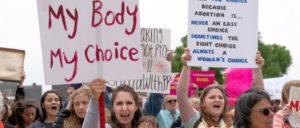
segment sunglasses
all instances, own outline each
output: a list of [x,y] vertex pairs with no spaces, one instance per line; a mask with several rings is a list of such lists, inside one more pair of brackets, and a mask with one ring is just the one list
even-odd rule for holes
[[173,100],[169,100],[166,102],[171,103],[173,102],[176,103],[178,101],[175,99]]
[[271,108],[265,108],[262,110],[257,112],[260,112],[264,114],[266,116],[268,116],[269,115],[271,110],[269,109]]

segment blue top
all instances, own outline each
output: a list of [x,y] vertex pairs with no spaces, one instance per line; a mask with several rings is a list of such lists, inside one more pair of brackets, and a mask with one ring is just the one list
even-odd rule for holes
[[161,109],[157,117],[157,118],[159,125],[160,128],[170,128],[172,124],[175,120],[177,120],[178,117],[180,113],[178,109],[175,110],[174,115],[175,119],[174,121],[171,113],[171,112],[166,109]]
[[156,117],[157,117],[157,116],[161,109],[162,103],[163,105],[164,96],[163,94],[155,93],[150,93],[149,99],[148,99],[144,105],[143,114],[146,115],[150,115]]

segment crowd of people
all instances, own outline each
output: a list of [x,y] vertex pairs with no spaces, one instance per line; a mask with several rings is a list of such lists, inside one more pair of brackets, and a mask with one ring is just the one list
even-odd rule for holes
[[[289,98],[289,94],[291,86],[300,87],[300,81],[296,79],[285,84],[282,91],[281,107],[273,109],[271,105],[272,101],[268,93],[264,91],[264,87],[262,73],[262,68],[265,60],[261,57],[260,52],[257,52],[256,61],[259,67],[253,69],[253,87],[241,94],[233,107],[228,107],[228,98],[225,90],[222,85],[214,84],[210,85],[203,90],[199,97],[189,97],[188,92],[191,67],[186,64],[191,58],[189,49],[185,49],[182,58],[183,65],[177,89],[177,95],[169,95],[153,93],[148,94],[146,100],[142,100],[142,96],[136,92],[128,85],[120,85],[110,93],[106,91],[106,87],[107,81],[101,78],[91,81],[89,85],[83,85],[79,87],[68,89],[69,98],[63,102],[59,93],[53,89],[46,92],[41,96],[40,105],[33,100],[25,98],[25,94],[23,88],[23,82],[25,78],[25,74],[22,75],[22,79],[17,89],[14,103],[10,103],[0,94],[0,105],[1,115],[0,128],[95,128],[100,128],[100,123],[105,124],[105,128],[212,128],[216,127],[221,128],[293,128],[288,119],[291,114],[291,109],[288,104]],[[104,93],[105,97],[105,122],[100,122],[99,112],[99,96]]]

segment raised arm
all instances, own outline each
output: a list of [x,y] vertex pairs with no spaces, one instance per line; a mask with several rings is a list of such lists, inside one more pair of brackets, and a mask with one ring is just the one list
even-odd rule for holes
[[260,51],[258,51],[256,57],[255,62],[256,60],[256,64],[258,64],[258,68],[253,68],[253,88],[264,89],[263,77],[262,72],[262,68],[265,62],[263,57],[261,55]]
[[191,57],[189,49],[185,48],[184,51],[184,52],[181,58],[182,58],[182,61],[183,65],[182,70],[178,84],[177,91],[178,107],[179,105],[180,115],[181,117],[183,122],[186,123],[189,119],[193,117],[194,113],[194,109],[191,104],[188,98],[188,88],[189,84],[190,74],[191,67],[189,66],[187,66],[187,61],[191,60]]
[[21,77],[21,79],[18,86],[16,90],[15,97],[15,102],[20,101],[18,100],[23,100],[25,98],[25,94],[24,90],[23,83],[26,77],[26,76],[25,72],[22,72]]
[[98,78],[98,79],[93,80],[90,85],[92,94],[92,97],[89,104],[87,111],[82,127],[85,128],[98,128],[100,127],[99,122],[99,114],[98,103],[98,99],[101,93],[104,92],[105,92],[105,87],[106,81],[102,79]]

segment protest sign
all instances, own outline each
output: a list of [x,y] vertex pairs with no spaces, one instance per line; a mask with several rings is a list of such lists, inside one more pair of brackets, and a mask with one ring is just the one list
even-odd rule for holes
[[[173,95],[177,95],[177,91],[178,83],[180,76],[180,74],[177,74],[176,76],[171,79],[170,86],[170,93],[168,94]],[[189,83],[188,92],[188,96],[193,96],[195,92],[194,93],[194,89],[193,84],[195,83],[191,83],[191,80]]]
[[300,88],[298,87],[291,86],[290,90],[289,101],[290,106],[292,110],[291,114],[288,119],[290,123],[293,127],[300,127],[300,110],[299,109],[300,105],[299,107],[300,97]]
[[286,77],[280,77],[276,78],[271,78],[265,79],[263,80],[264,84],[264,87],[265,91],[269,93],[271,98],[271,100],[275,100],[277,99],[281,100],[281,95],[282,89],[285,83],[289,81],[290,81],[290,79]]
[[198,87],[199,88],[204,88],[208,86],[209,85],[213,84],[215,79],[215,72],[214,70],[208,71],[207,71],[191,70],[190,75],[190,83],[196,84]]
[[255,58],[258,47],[258,0],[253,0],[249,1],[243,0],[212,0],[208,1],[204,0],[189,0],[188,23],[188,45],[187,45],[190,50],[192,58],[188,65],[193,66],[216,67],[250,68],[257,67],[255,63]]
[[0,47],[0,80],[7,81],[20,81],[21,79],[21,75],[24,70],[24,65],[25,51],[23,50],[12,49],[8,48],[4,48]]
[[226,85],[226,89],[228,97],[229,104],[230,106],[234,105],[236,101],[240,95],[241,94],[252,87],[252,78],[253,80],[252,73],[252,69],[248,68],[227,68],[225,71],[225,72],[227,76]]
[[41,40],[46,84],[63,84],[89,82],[98,77],[108,80],[116,80],[139,79],[142,77],[142,55],[140,39],[140,26],[139,7],[138,0],[132,0],[128,1],[118,0],[110,1],[112,0],[62,0],[58,1],[48,0],[37,0]]
[[[190,73],[190,77],[188,93],[189,96],[193,96],[195,93],[195,88],[192,86],[194,85],[198,87],[199,88],[204,88],[214,83],[215,77],[215,72],[214,70],[208,71],[191,70]],[[177,93],[177,89],[178,81],[180,77],[180,74],[178,74],[174,77],[173,77],[170,83],[170,94],[172,95],[176,95]]]
[[180,76],[180,74],[178,74],[174,77],[173,77],[170,83],[170,95],[177,95],[177,89],[178,83]]
[[141,79],[136,80],[118,81],[114,81],[108,82],[111,84],[107,85],[111,87],[116,87],[121,84],[127,84],[131,86],[138,92],[147,92],[164,93],[168,93],[170,92],[171,70],[171,62],[167,60],[167,54],[170,49],[170,30],[166,29],[152,28],[142,28],[141,31],[141,40],[142,44],[141,45],[143,57],[142,56],[143,64],[143,78]]

